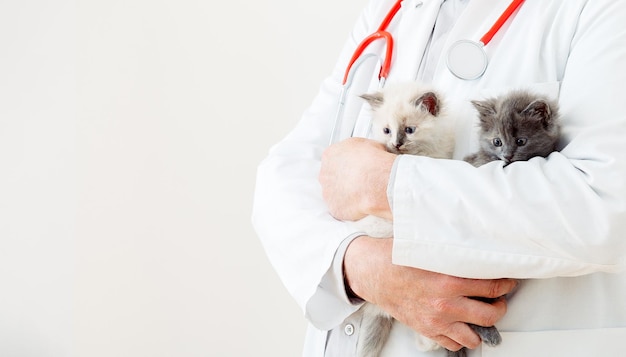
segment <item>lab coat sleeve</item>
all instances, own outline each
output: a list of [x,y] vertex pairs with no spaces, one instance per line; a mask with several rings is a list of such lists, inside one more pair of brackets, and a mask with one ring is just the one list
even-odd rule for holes
[[322,152],[328,145],[336,111],[344,69],[358,42],[371,30],[370,26],[388,1],[372,1],[361,15],[341,54],[332,75],[323,82],[318,94],[295,128],[281,141],[272,147],[268,155],[258,167],[252,218],[253,224],[271,262],[287,289],[304,311],[306,316],[317,328],[327,330],[333,328],[359,308],[359,304],[350,302],[344,289],[342,268],[343,254],[350,240],[360,234],[349,225],[336,220],[328,213],[328,209],[322,198],[318,177]]
[[626,29],[623,24],[626,14],[626,3],[606,0],[589,0],[581,13],[562,80],[559,101],[564,126],[562,150],[551,154],[547,159],[537,158],[503,167],[502,162],[493,162],[477,168],[459,160],[438,160],[418,157],[402,156],[397,159],[395,177],[392,183],[395,237],[393,255],[393,262],[457,276],[477,278],[543,278],[584,275],[596,272],[619,272],[626,266],[626,103],[623,96],[626,91]]

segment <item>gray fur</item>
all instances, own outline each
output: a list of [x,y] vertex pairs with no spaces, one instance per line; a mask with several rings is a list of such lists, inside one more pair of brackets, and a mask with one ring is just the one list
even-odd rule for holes
[[492,347],[500,344],[502,340],[501,336],[497,329],[493,326],[489,327],[485,327],[477,325],[472,324],[468,324],[481,338],[483,342]]
[[[502,340],[501,336],[499,332],[495,326],[485,327],[468,323],[469,327],[480,336],[481,340],[486,344],[492,347],[496,346],[500,344]],[[447,357],[467,357],[467,348],[462,348],[457,351],[447,351]],[[493,302],[495,299],[480,299],[487,302]]]
[[390,334],[393,323],[393,318],[373,304],[365,304],[362,308],[363,316],[361,324],[362,334],[361,332],[360,338],[362,338],[357,345],[357,356],[362,357],[378,357],[380,354]]
[[546,157],[552,152],[556,151],[560,134],[560,122],[557,103],[544,97],[538,96],[526,91],[515,91],[502,96],[481,101],[472,102],[479,114],[480,136],[480,150],[463,158],[468,162],[477,167],[492,161],[501,160],[507,165],[516,161],[525,161],[537,156]]

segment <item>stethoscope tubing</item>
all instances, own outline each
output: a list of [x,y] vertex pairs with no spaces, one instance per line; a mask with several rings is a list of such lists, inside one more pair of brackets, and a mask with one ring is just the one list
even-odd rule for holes
[[[499,31],[512,15],[525,0],[513,0],[492,26],[481,38],[478,42],[469,40],[459,40],[450,47],[447,54],[446,64],[451,73],[462,80],[474,80],[480,78],[486,70],[488,63],[488,58],[484,48]],[[330,145],[338,141],[343,119],[343,114],[348,91],[352,84],[354,77],[354,73],[365,60],[376,55],[372,54],[362,55],[366,48],[375,40],[384,39],[386,43],[385,55],[382,61],[379,73],[379,88],[383,87],[390,70],[393,51],[393,37],[387,30],[387,28],[401,7],[402,0],[397,0],[385,17],[376,31],[368,36],[357,45],[344,74],[334,125],[331,134]],[[353,127],[351,135],[355,132]]]
[[[353,83],[356,71],[365,61],[373,57],[377,57],[379,56],[373,53],[369,53],[359,57],[353,64],[354,71],[350,71],[347,73],[342,86],[338,104],[338,109],[336,113],[333,129],[331,135],[330,144],[333,144],[339,141],[341,128],[343,120],[343,112],[345,107],[345,103],[348,92]],[[379,83],[379,88],[383,87],[385,82],[384,76]],[[354,132],[354,126],[353,129],[350,136],[353,136]]]
[[486,46],[512,15],[520,6],[525,0],[513,0],[509,5],[492,26],[487,33],[485,33],[479,42]]
[[[397,0],[386,15],[376,31],[368,36],[358,44],[351,58],[344,74],[340,96],[334,124],[331,134],[330,143],[331,145],[339,140],[339,132],[341,128],[346,97],[354,78],[354,73],[367,58],[378,55],[372,54],[362,55],[366,48],[374,41],[380,39],[384,39],[386,43],[385,56],[383,59],[379,73],[379,88],[383,87],[390,70],[393,51],[393,37],[387,30],[387,28],[401,7],[402,0]],[[354,127],[351,134],[351,136],[354,132]]]

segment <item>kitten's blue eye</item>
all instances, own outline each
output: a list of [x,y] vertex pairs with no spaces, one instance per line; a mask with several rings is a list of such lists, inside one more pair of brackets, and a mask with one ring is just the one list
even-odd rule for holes
[[527,142],[527,138],[517,138],[516,141],[517,146],[524,146]]
[[494,138],[492,142],[495,147],[499,147],[502,146],[502,142],[501,139],[497,138]]
[[390,129],[388,128],[383,128],[383,133],[389,135],[390,133]]
[[415,127],[406,127],[405,129],[405,133],[409,134],[413,134],[415,131]]

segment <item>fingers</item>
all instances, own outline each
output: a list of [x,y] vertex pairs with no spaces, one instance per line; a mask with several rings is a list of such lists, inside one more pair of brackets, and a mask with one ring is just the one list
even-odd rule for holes
[[491,326],[506,314],[506,301],[500,298],[509,293],[518,285],[517,281],[512,279],[498,279],[492,280],[466,279],[438,274],[428,280],[430,281],[425,288],[429,291],[434,293],[426,303],[430,304],[434,312],[441,316],[446,316],[450,319],[467,322],[486,327]]
[[[421,334],[432,339],[449,350],[456,351],[462,347],[475,348],[482,342],[479,337],[466,323],[487,327],[492,326],[504,316],[507,308],[505,299],[500,297],[509,293],[516,287],[517,282],[509,279],[489,280],[465,279],[408,267],[395,265],[391,261],[392,239],[378,239],[362,236],[357,238],[349,245],[344,258],[344,270],[346,281],[356,294],[367,301],[376,304],[407,326]],[[477,300],[472,297],[483,297],[488,299],[484,301]]]
[[[476,300],[467,296],[468,292],[472,294],[493,297],[505,294],[515,287],[515,282],[503,280],[486,281],[440,276],[438,280],[444,284],[440,286],[431,285],[429,289],[421,290],[422,299],[419,299],[419,307],[412,311],[402,310],[409,315],[400,316],[410,327],[435,341],[449,350],[456,351],[462,346],[472,349],[477,347],[481,342],[480,337],[469,327],[468,323],[487,327],[495,325],[505,314],[507,309],[506,300],[502,297],[488,302]],[[475,288],[476,283],[481,286]]]
[[506,313],[507,309],[507,305],[505,299],[499,299],[489,303],[469,298],[463,298],[457,306],[459,312],[464,314],[463,322],[470,323],[480,326],[487,327],[495,325]]
[[467,323],[486,327],[494,325],[505,315],[507,307],[505,298],[501,298],[489,303],[465,297],[461,297],[456,303],[447,304],[445,308],[440,312],[442,316],[448,316],[448,319],[456,320],[458,321],[449,325],[447,329],[443,329],[441,335],[430,337],[434,340],[447,349],[452,351],[456,351],[462,347],[473,349],[479,346],[482,342],[480,337]]
[[[452,324],[446,338],[442,338],[442,339],[445,344],[440,343],[443,347],[449,350],[454,351],[458,350],[463,347],[474,349],[481,344],[481,340],[479,336],[465,323],[458,322],[453,324]],[[445,341],[447,338],[450,341]]]
[[441,346],[451,351],[456,351],[464,347],[467,347],[471,349],[476,348],[481,342],[480,338],[467,324],[458,322],[448,326],[450,327],[440,334],[436,335],[425,336],[434,341]]
[[503,296],[511,292],[516,288],[519,283],[518,280],[512,279],[499,279],[495,280],[477,280],[481,288],[485,289],[486,294],[470,295],[468,296],[474,296],[490,298],[498,298]]
[[444,336],[448,337],[458,343],[470,348],[480,343],[480,339],[471,328],[468,327],[467,323],[487,327],[495,325],[505,314],[507,309],[506,302],[503,298],[491,303],[482,302],[466,297],[458,297],[456,298],[443,298],[433,300],[430,304],[430,310],[426,304],[422,306],[421,315],[414,321],[408,320],[421,328],[426,327],[433,336],[428,335],[426,336],[433,338]]
[[470,323],[485,327],[492,326],[506,314],[507,308],[506,300],[503,298],[499,298],[489,301],[485,301],[477,300],[473,298],[462,295],[460,296],[433,299],[431,303],[434,312],[439,316],[445,317],[450,321],[458,321],[466,323]]
[[464,347],[464,345],[460,344],[454,340],[446,336],[441,335],[434,338],[432,338],[435,342],[444,348],[451,351],[456,351]]
[[318,177],[322,190],[322,196],[328,206],[330,214],[334,217],[341,220],[356,220],[368,215],[374,215],[390,219],[391,213],[386,193],[390,171],[396,156],[386,151],[383,145],[371,140],[360,138],[350,138],[328,147],[322,154],[320,171]]
[[446,283],[449,290],[458,292],[462,296],[486,298],[498,298],[503,296],[514,290],[518,284],[518,281],[514,279],[495,279],[491,280],[473,279],[465,279],[450,277]]

